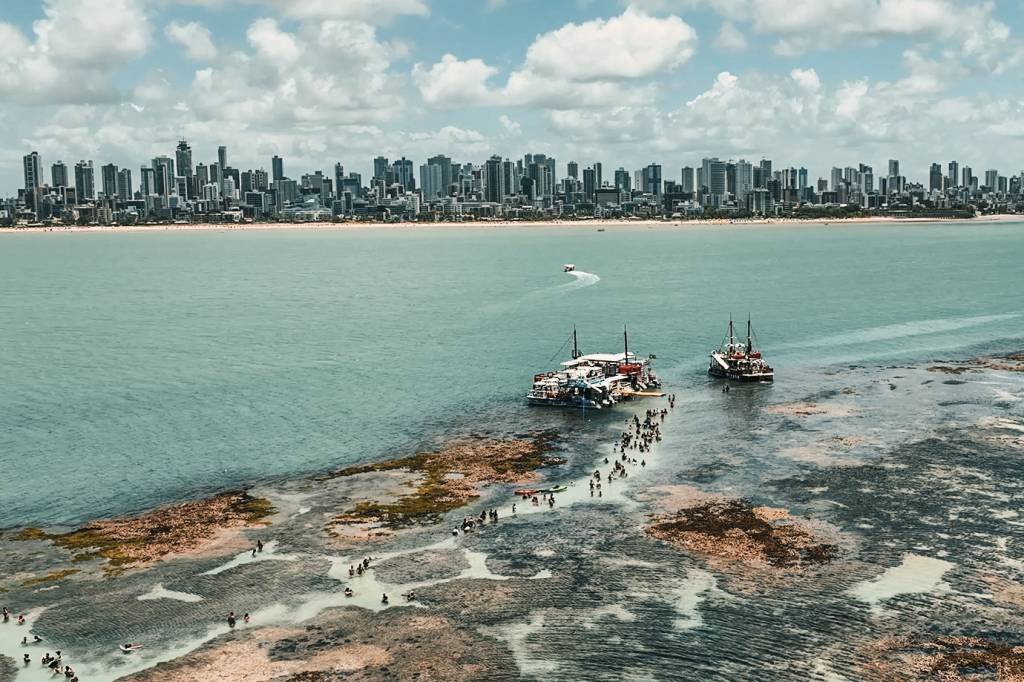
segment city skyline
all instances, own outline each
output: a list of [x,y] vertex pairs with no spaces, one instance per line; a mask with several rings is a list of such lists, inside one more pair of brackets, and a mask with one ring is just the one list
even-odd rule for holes
[[332,174],[319,169],[300,169],[292,174],[283,157],[273,156],[269,174],[265,167],[242,169],[230,165],[227,145],[218,145],[215,162],[198,161],[188,140],[181,139],[172,155],[160,155],[139,167],[137,186],[131,170],[108,162],[98,169],[92,160],[75,162],[73,174],[61,159],[51,165],[48,183],[42,156],[35,150],[22,158],[24,189],[0,204],[0,217],[5,225],[34,223],[133,224],[143,222],[270,220],[435,220],[608,217],[795,216],[824,211],[838,217],[865,212],[894,215],[969,217],[978,211],[1017,212],[1024,203],[1024,170],[1006,176],[997,169],[979,171],[956,160],[930,164],[925,182],[905,175],[899,159],[888,159],[884,171],[867,164],[831,168],[828,177],[813,177],[806,167],[785,166],[763,156],[759,161],[704,156],[698,165],[681,167],[677,175],[654,162],[633,170],[597,162],[582,166],[576,159],[562,162],[545,153],[527,153],[517,160],[493,154],[481,164],[437,154],[418,166],[411,158],[374,157],[369,179],[336,161]]
[[47,164],[93,159],[97,167],[110,163],[137,173],[142,160],[169,153],[184,136],[206,161],[219,144],[232,148],[237,166],[258,168],[276,154],[304,169],[330,170],[337,161],[368,178],[374,155],[422,160],[439,153],[482,164],[492,153],[514,158],[533,148],[561,159],[635,169],[655,160],[669,169],[711,156],[757,161],[763,155],[826,177],[833,166],[881,165],[898,157],[912,176],[926,176],[930,162],[957,159],[1010,174],[1019,166],[1016,143],[1024,138],[1020,88],[1011,76],[1024,54],[1019,37],[1024,9],[1006,1],[967,7],[943,0],[798,2],[743,0],[713,5],[695,0],[596,1],[581,3],[485,0],[458,8],[435,0],[402,0],[378,6],[362,1],[195,0],[157,3],[150,0],[22,0],[0,9],[1,64],[7,95],[0,116],[10,132],[2,142],[9,162],[0,167],[0,187],[5,196],[24,183],[16,160],[37,149]]

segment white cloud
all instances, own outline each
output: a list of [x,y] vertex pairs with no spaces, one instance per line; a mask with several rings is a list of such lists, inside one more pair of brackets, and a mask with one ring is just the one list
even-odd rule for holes
[[449,103],[465,103],[568,108],[638,103],[654,95],[653,85],[633,83],[675,69],[690,59],[696,48],[697,32],[676,16],[656,18],[629,7],[622,15],[608,19],[597,19],[580,24],[570,23],[554,31],[538,36],[528,48],[523,65],[509,74],[504,86],[491,88],[487,83],[499,70],[479,59],[461,60],[449,53],[430,67],[418,63],[413,70],[413,78],[425,102],[440,106],[450,96]]
[[424,100],[428,104],[442,106],[469,103],[486,103],[494,97],[494,93],[488,88],[487,80],[498,72],[496,68],[489,66],[479,59],[473,59],[462,61],[450,54],[445,54],[440,61],[429,67],[418,63],[413,68],[412,77]]
[[715,40],[715,46],[720,50],[733,52],[740,51],[747,49],[748,43],[745,35],[731,22],[727,21],[722,23]]
[[400,16],[428,16],[429,8],[424,0],[388,0],[384,2],[377,0],[182,0],[187,4],[213,8],[219,8],[237,4],[262,5],[291,18],[304,20],[327,19],[339,19],[359,21],[372,24],[385,24]]
[[203,25],[196,21],[186,23],[173,21],[165,29],[165,34],[169,39],[185,48],[186,56],[195,61],[209,61],[216,58],[218,51],[212,40],[210,31]]
[[657,18],[631,7],[619,16],[608,19],[596,19],[579,24],[570,23],[554,31],[538,36],[527,50],[524,70],[546,77],[553,77],[579,82],[644,78],[679,66],[689,60],[695,52],[697,37],[695,30],[677,16]]
[[16,26],[0,22],[0,88],[10,100],[23,103],[51,103],[112,101],[120,97],[111,79],[115,70],[126,62],[142,56],[146,51],[150,40],[151,28],[141,0],[45,0],[43,7],[44,18],[33,23],[34,39],[29,39]]
[[500,115],[498,120],[504,134],[510,136],[518,136],[522,134],[522,126],[517,122],[505,114]]

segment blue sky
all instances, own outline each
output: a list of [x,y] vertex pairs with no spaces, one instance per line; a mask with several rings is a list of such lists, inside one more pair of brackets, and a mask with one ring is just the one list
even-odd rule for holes
[[136,169],[154,156],[172,152],[179,135],[191,140],[196,161],[214,161],[218,144],[227,144],[232,166],[269,168],[271,155],[281,154],[291,177],[341,161],[350,170],[368,173],[373,155],[407,156],[417,164],[437,152],[480,164],[492,152],[515,158],[532,151],[556,156],[561,174],[568,159],[633,170],[656,160],[669,180],[704,156],[774,160],[776,167],[806,165],[812,177],[827,176],[830,167],[868,163],[882,170],[888,157],[900,158],[905,174],[924,179],[929,162],[951,160],[1008,174],[1024,169],[1024,89],[1020,75],[1024,60],[1024,3],[1013,0],[968,3],[945,0],[98,0],[6,0],[0,10],[0,122],[3,126],[2,194],[21,186],[21,156],[35,148],[48,164],[89,159]]

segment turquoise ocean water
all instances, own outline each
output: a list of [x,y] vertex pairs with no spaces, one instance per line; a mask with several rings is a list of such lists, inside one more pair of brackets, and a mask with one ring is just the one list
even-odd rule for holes
[[[730,311],[739,319],[753,312],[755,329],[784,386],[814,389],[808,372],[833,365],[919,362],[993,350],[1019,350],[1024,333],[1024,224],[944,224],[665,228],[422,229],[1,235],[0,247],[0,527],[78,523],[256,481],[281,478],[395,454],[441,437],[454,426],[483,427],[496,416],[527,427],[546,420],[521,402],[533,374],[568,356],[563,344],[575,323],[584,351],[618,351],[623,324],[629,324],[631,350],[658,354],[657,367],[678,393],[704,391],[706,353],[722,339]],[[583,274],[562,273],[566,262],[573,262]]]

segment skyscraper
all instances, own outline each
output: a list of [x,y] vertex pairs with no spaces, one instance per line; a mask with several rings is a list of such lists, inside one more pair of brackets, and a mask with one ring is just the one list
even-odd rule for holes
[[94,169],[92,160],[87,162],[83,160],[75,165],[75,180],[76,194],[79,200],[88,199],[95,199]]
[[631,181],[629,172],[621,167],[614,172],[614,179],[615,187],[621,191],[619,192],[624,192],[629,193],[631,189]]
[[[725,168],[726,164],[716,157],[708,159],[708,158],[703,159],[702,166],[704,182],[713,205],[719,205],[725,197],[727,190]],[[761,165],[763,170],[766,161],[762,160]],[[768,161],[768,167],[770,168],[770,161]]]
[[985,177],[984,186],[990,191],[994,192],[998,190],[998,184],[999,172],[995,169],[990,169],[985,171]]
[[943,179],[941,165],[938,163],[932,163],[929,172],[929,191],[942,191]]
[[[154,193],[165,197],[169,197],[174,189],[174,180],[175,176],[174,167],[174,160],[166,156],[155,157],[152,161],[152,165],[155,180]],[[219,186],[222,184],[218,181]]]
[[117,180],[118,168],[115,164],[111,163],[101,167],[102,191],[105,198],[117,197]]
[[443,185],[442,176],[442,169],[440,165],[428,163],[420,165],[420,186],[425,201],[435,200],[442,195],[442,189]]
[[603,186],[603,179],[602,166],[601,162],[596,162],[592,165],[595,171],[595,187],[599,189]]
[[192,150],[186,140],[180,140],[177,146],[175,158],[176,158],[177,168],[177,173],[190,179],[193,175]]
[[389,169],[390,169],[389,160],[385,157],[379,156],[373,159],[373,179],[376,180],[387,178]]
[[681,181],[682,191],[691,193],[695,191],[695,185],[694,170],[692,167],[686,166],[681,169]]
[[140,169],[140,191],[144,198],[145,197],[156,194],[155,177],[155,170],[151,167],[142,166]]
[[69,186],[68,179],[68,170],[67,165],[61,160],[51,166],[51,185],[56,188]]
[[[662,170],[661,165],[653,163],[643,169],[642,174],[642,191],[660,199],[662,195]],[[724,165],[723,163],[722,172],[723,192],[724,190]]]
[[596,180],[596,169],[591,167],[583,169],[583,192],[587,200],[592,202],[595,196]]
[[451,158],[443,155],[432,156],[427,159],[427,165],[435,165],[440,168],[441,176],[440,195],[447,196],[449,192],[449,188],[453,181],[452,168],[452,162]]
[[122,202],[126,202],[133,199],[133,195],[132,178],[130,169],[124,168],[119,171],[117,175],[117,181],[116,186],[118,199]]
[[568,177],[575,179],[579,179],[579,164],[575,161],[569,161],[567,167],[567,173]]
[[959,186],[959,167],[957,161],[950,161],[948,165],[947,185],[950,187],[954,187]]
[[395,181],[403,187],[406,192],[411,192],[415,191],[416,187],[413,164],[412,161],[403,157],[393,163],[393,173]]
[[272,157],[272,182],[277,183],[284,178],[283,167],[283,159],[279,156],[276,155]]
[[344,168],[341,162],[336,162],[334,169],[334,190],[335,196],[341,196],[344,177]]
[[485,162],[484,169],[484,200],[488,202],[497,203],[501,203],[504,198],[502,189],[501,172],[502,157],[496,155],[491,157]]
[[735,189],[734,193],[737,201],[740,206],[746,206],[746,198],[753,190],[753,165],[741,158],[735,165]]
[[25,190],[31,190],[37,188],[43,184],[41,159],[38,152],[34,151],[23,157],[24,174]]

